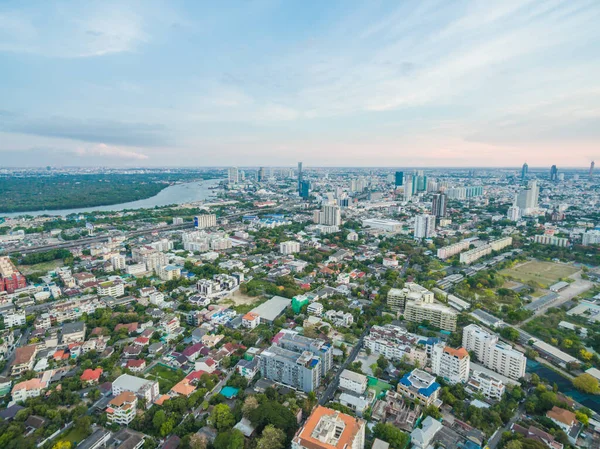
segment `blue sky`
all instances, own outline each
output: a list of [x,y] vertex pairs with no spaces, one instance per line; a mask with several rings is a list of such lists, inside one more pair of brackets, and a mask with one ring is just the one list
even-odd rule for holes
[[128,1],[78,2],[44,1],[20,2],[0,1],[0,152],[4,166],[71,165],[152,166],[294,165],[299,159],[309,166],[517,166],[526,161],[532,166],[586,166],[600,155],[600,4],[597,0],[491,1],[271,1],[191,2]]

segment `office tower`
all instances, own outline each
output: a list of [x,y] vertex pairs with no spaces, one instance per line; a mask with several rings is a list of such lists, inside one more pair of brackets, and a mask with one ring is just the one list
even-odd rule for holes
[[428,238],[433,236],[435,232],[435,216],[431,215],[420,215],[415,218],[414,238],[418,239],[421,238]]
[[366,423],[364,420],[318,405],[313,411],[302,428],[300,428],[294,437],[291,445],[292,449],[364,449],[365,445],[365,433]]
[[264,350],[259,356],[259,367],[262,377],[271,380],[287,385],[307,393],[315,390],[320,386],[321,378],[321,360],[308,351],[300,353],[273,345],[268,349]]
[[590,179],[593,175],[594,167],[595,167],[595,163],[593,160],[590,165],[589,174]]
[[447,196],[443,193],[438,193],[433,195],[432,206],[432,214],[436,217],[445,217],[446,215]]
[[408,201],[412,198],[413,190],[413,179],[410,175],[406,177],[404,185],[404,201]]
[[489,332],[474,324],[464,327],[462,345],[469,352],[473,351],[477,362],[498,373],[515,380],[522,378],[524,376],[527,359],[523,353],[515,350],[510,346],[499,341],[497,336]]
[[404,172],[400,171],[396,171],[395,176],[395,187],[403,186],[404,182]]
[[332,226],[341,226],[341,213],[339,205],[323,205],[321,211],[316,211],[314,217],[314,221],[319,224],[327,225]]
[[452,384],[468,382],[470,366],[470,357],[466,349],[461,347],[457,349],[452,348],[442,343],[434,345],[431,357],[432,367],[432,372]]
[[298,191],[301,196],[302,185],[303,177],[302,166],[302,162],[298,162]]
[[302,180],[300,184],[300,189],[299,194],[301,198],[305,199],[309,198],[310,194],[310,182],[307,180]]
[[550,172],[550,180],[553,181],[558,181],[558,170],[556,165],[552,165]]
[[524,163],[522,167],[521,176],[522,179],[525,179],[527,177],[528,173],[528,164],[526,163]]
[[238,168],[236,167],[230,167],[228,170],[228,183],[231,184],[235,184],[239,183],[239,177]]

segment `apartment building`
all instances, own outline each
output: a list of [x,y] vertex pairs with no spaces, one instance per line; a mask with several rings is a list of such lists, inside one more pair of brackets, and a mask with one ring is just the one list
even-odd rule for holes
[[452,332],[456,330],[457,313],[451,308],[433,301],[433,295],[429,296],[424,296],[417,300],[407,300],[405,305],[404,318],[408,321],[419,323],[428,322],[432,325],[440,329]]
[[296,253],[300,251],[300,246],[299,242],[293,241],[288,241],[280,243],[280,253],[283,255],[288,255]]
[[100,296],[110,296],[116,298],[124,295],[125,291],[124,290],[124,284],[120,281],[109,281],[98,284],[97,291]]
[[512,237],[504,237],[479,246],[473,249],[460,254],[460,263],[470,264],[481,258],[491,254],[493,250],[494,251],[499,251],[511,245],[512,245]]
[[216,227],[217,223],[216,216],[215,214],[205,214],[199,215],[194,217],[194,227],[197,229],[203,229],[211,227]]
[[365,421],[337,411],[318,405],[308,418],[304,426],[298,430],[292,441],[292,449],[364,449],[365,441],[365,429],[366,425]]
[[321,376],[321,360],[310,352],[306,351],[300,353],[277,346],[273,345],[270,348],[262,352],[259,357],[259,367],[261,374],[264,378],[272,380],[302,391],[307,393],[315,390],[320,386]]
[[497,400],[501,400],[506,388],[503,382],[499,379],[479,371],[474,371],[467,382],[466,388],[471,391],[482,393],[487,398]]
[[527,359],[524,354],[515,350],[509,345],[500,342],[497,336],[489,332],[474,324],[472,324],[464,328],[462,346],[469,352],[473,351],[478,361],[488,368],[511,379],[518,379],[524,377]]
[[331,345],[323,340],[319,339],[312,339],[290,331],[286,332],[280,332],[273,340],[276,345],[288,350],[294,351],[298,353],[308,351],[320,359],[321,375],[326,376],[329,371],[333,368],[333,349]]
[[113,255],[110,260],[111,263],[113,267],[113,269],[118,270],[125,270],[126,268],[126,258],[124,255],[118,254],[117,255]]
[[446,346],[442,343],[438,343],[433,348],[431,360],[433,373],[443,378],[451,384],[467,382],[469,377],[470,363],[470,358],[468,353],[465,348],[460,348],[456,349]]
[[437,251],[437,258],[444,260],[462,252],[463,251],[468,249],[471,243],[471,240],[463,240],[456,243],[443,247],[439,248]]
[[550,245],[562,247],[567,247],[569,244],[569,239],[565,238],[557,237],[553,235],[549,235],[543,234],[545,235],[534,235],[534,242],[539,244],[546,245]]
[[434,296],[432,292],[418,284],[411,282],[407,282],[404,287],[405,288],[399,289],[393,288],[388,292],[387,301],[388,306],[395,312],[402,314],[405,309],[406,301],[411,300],[415,301],[420,299],[433,300]]
[[373,354],[379,354],[390,360],[400,360],[404,357],[408,358],[412,363],[418,361],[423,366],[427,363],[428,355],[427,347],[423,345],[420,337],[410,334],[403,328],[389,324],[384,326],[372,326],[369,335],[364,338],[364,346],[370,349]]
[[127,425],[132,422],[136,415],[138,397],[134,393],[129,391],[124,391],[110,401],[106,410],[107,416],[107,422],[110,424],[114,424]]
[[400,380],[397,386],[398,393],[412,400],[419,399],[420,402],[426,406],[433,405],[441,405],[438,399],[440,386],[435,380],[435,377],[425,371],[418,369],[414,369],[413,371],[404,375]]
[[85,340],[85,336],[86,328],[85,322],[81,321],[76,322],[68,323],[63,324],[61,331],[62,340],[61,340],[63,344],[77,343],[81,343]]
[[22,326],[26,324],[26,315],[24,311],[20,311],[18,312],[14,312],[3,315],[4,324],[5,328],[10,328],[15,327]]

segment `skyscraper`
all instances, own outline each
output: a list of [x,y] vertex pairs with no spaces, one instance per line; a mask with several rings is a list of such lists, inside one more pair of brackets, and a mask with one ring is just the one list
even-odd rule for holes
[[558,181],[558,170],[556,165],[552,165],[550,172],[550,180],[553,181]]
[[257,173],[257,181],[259,182],[263,182],[267,180],[267,177],[266,170],[264,167],[260,167],[260,168]]
[[339,205],[323,205],[321,211],[316,211],[315,216],[315,223],[331,226],[341,226],[341,213]]
[[443,193],[437,193],[433,195],[432,206],[432,214],[436,217],[445,217],[446,215],[447,196]]
[[418,239],[423,238],[428,238],[433,236],[435,232],[435,216],[431,215],[420,215],[416,217],[415,223],[414,234],[414,238]]
[[301,194],[301,190],[303,178],[302,166],[302,162],[298,162],[298,193]]
[[236,167],[230,167],[228,170],[228,183],[231,184],[237,184],[239,181],[239,177],[238,168]]
[[412,198],[413,190],[413,179],[410,175],[406,177],[404,185],[404,201],[408,201]]
[[589,174],[590,179],[593,175],[594,167],[595,167],[595,163],[593,160],[590,165]]
[[401,171],[397,171],[395,174],[395,187],[403,186],[404,182],[404,172]]
[[527,177],[528,173],[528,164],[526,163],[524,163],[522,167],[521,178],[524,179]]
[[300,186],[300,197],[305,199],[309,198],[310,182],[307,180],[302,180]]
[[529,215],[532,210],[538,208],[539,189],[537,185],[537,181],[533,180],[529,184],[527,188],[520,191],[517,196],[516,200],[516,204],[521,210],[523,215]]

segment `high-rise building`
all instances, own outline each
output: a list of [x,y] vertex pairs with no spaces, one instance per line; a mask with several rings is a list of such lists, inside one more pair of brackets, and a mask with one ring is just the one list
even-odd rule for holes
[[510,207],[509,208],[507,212],[507,218],[511,221],[515,222],[519,220],[521,217],[521,210],[518,206],[514,205]]
[[314,221],[319,224],[333,226],[341,226],[341,208],[337,205],[323,205],[321,211],[315,211]]
[[304,180],[300,182],[300,189],[299,194],[301,198],[305,199],[309,198],[310,194],[310,183],[308,180]]
[[277,340],[277,345],[285,349],[294,351],[300,353],[307,351],[318,357],[321,362],[321,375],[326,376],[333,366],[333,349],[331,345],[323,340],[305,337],[294,332],[283,332]]
[[521,210],[523,215],[529,215],[533,210],[537,209],[538,205],[539,197],[539,188],[536,180],[532,180],[534,181],[530,181],[527,188],[520,191],[517,196],[516,200],[516,204]]
[[302,170],[302,162],[298,162],[298,191],[301,196],[302,190],[303,173]]
[[215,227],[217,223],[215,214],[205,214],[199,215],[194,217],[194,225],[196,229],[203,229],[211,227]]
[[594,167],[595,167],[595,163],[593,160],[590,165],[589,174],[590,179],[593,175]]
[[472,324],[464,328],[463,335],[462,346],[468,351],[473,352],[478,362],[498,373],[515,380],[523,377],[525,373],[526,363],[527,359],[523,353],[515,350],[509,345],[500,342],[497,336],[488,332],[477,325]]
[[556,165],[552,165],[550,172],[550,180],[553,181],[558,181],[558,170]]
[[420,215],[415,218],[414,238],[418,239],[423,238],[427,238],[432,237],[435,233],[435,224],[436,220],[435,216],[431,215]]
[[404,187],[404,201],[408,201],[412,198],[413,192],[413,177],[409,175],[405,178]]
[[432,215],[439,218],[446,216],[447,200],[447,196],[443,193],[437,193],[433,195],[432,204]]
[[396,171],[395,174],[395,187],[403,186],[404,182],[404,172],[400,171]]
[[524,163],[522,167],[521,176],[522,179],[525,179],[527,177],[528,173],[528,164],[526,163]]
[[300,428],[294,437],[291,445],[292,449],[364,449],[365,441],[365,432],[366,424],[364,420],[318,405],[313,411],[302,428]]
[[452,348],[442,343],[438,343],[433,348],[431,357],[432,367],[432,372],[437,375],[442,377],[451,384],[462,383],[466,382],[469,378],[470,364],[470,357],[466,349],[461,347],[457,349]]
[[424,295],[419,298],[414,300],[408,299],[405,304],[404,317],[407,321],[418,323],[427,322],[436,327],[445,331],[454,332],[456,328],[457,313],[451,308],[441,304],[435,303],[432,297],[428,295]]
[[300,245],[298,242],[294,241],[287,241],[285,242],[281,242],[280,245],[280,253],[284,255],[288,255],[296,253],[300,251]]
[[262,377],[284,384],[308,393],[318,388],[321,382],[321,359],[308,351],[300,353],[274,345],[264,351],[259,355],[259,367]]
[[263,182],[267,181],[267,172],[265,168],[264,167],[260,167],[257,173],[257,181],[259,182]]
[[228,183],[231,184],[235,184],[239,183],[239,177],[238,168],[236,167],[230,167],[228,170]]

